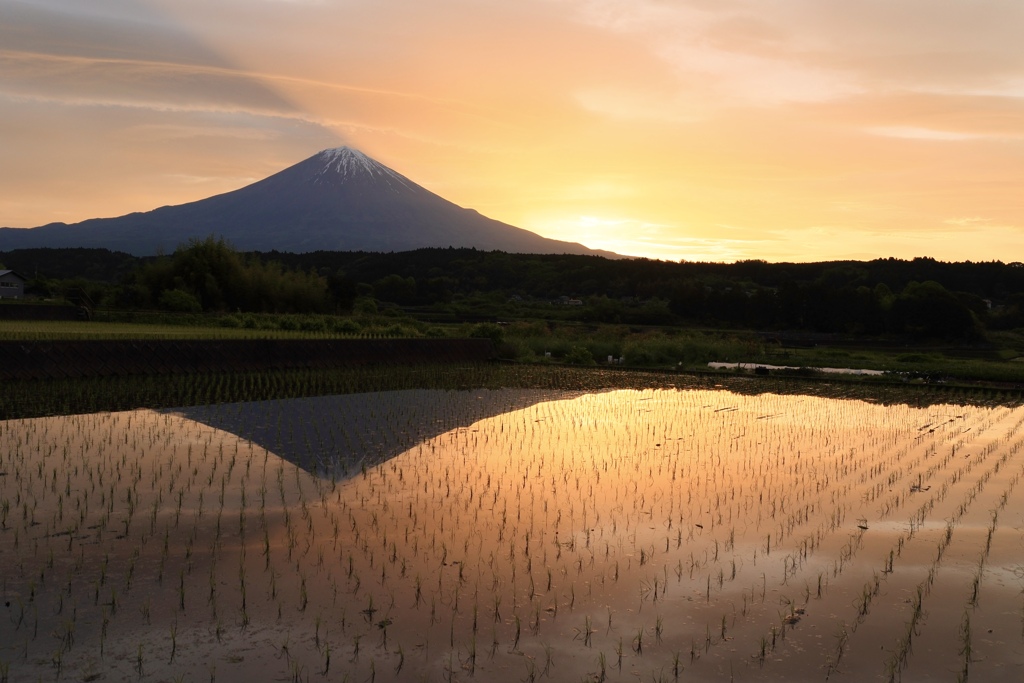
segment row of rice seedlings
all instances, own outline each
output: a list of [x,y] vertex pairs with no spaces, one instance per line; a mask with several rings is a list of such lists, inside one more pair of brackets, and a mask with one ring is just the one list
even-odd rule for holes
[[[56,614],[63,614],[66,601],[72,603],[72,625],[80,612],[82,595],[91,596],[92,606],[104,609],[100,639],[102,651],[110,624],[130,601],[138,582],[152,580],[152,576],[139,577],[138,566],[155,559],[151,541],[163,537],[156,582],[164,584],[168,554],[175,544],[184,544],[188,569],[180,569],[178,585],[182,610],[185,602],[186,574],[191,574],[206,489],[214,488],[219,469],[227,458],[221,443],[215,456],[211,452],[211,442],[190,444],[184,461],[153,463],[146,453],[164,446],[150,416],[132,424],[133,417],[105,415],[26,423],[24,450],[15,449],[14,458],[25,455],[36,460],[36,468],[15,468],[21,475],[15,497],[33,497],[36,508],[53,514],[45,522],[30,520],[25,530],[33,539],[32,554],[20,553],[13,579],[5,588],[18,593],[17,579],[28,580],[30,602],[38,597],[31,587],[35,579],[25,566],[38,557],[44,543],[52,559],[54,539],[68,539],[61,558],[76,557],[67,578],[66,590],[57,594]],[[45,423],[62,427],[55,440],[52,434],[40,434],[40,447],[47,441],[66,444],[61,455],[32,445],[33,428]],[[198,487],[198,508],[192,529],[185,540],[182,506]],[[231,474],[221,471],[217,529],[213,543],[221,543],[220,524]],[[149,511],[147,525],[134,522],[144,500]],[[58,465],[64,478],[62,491],[54,487]],[[165,498],[177,501],[171,523],[169,506],[163,505]],[[47,575],[40,572],[40,598],[46,588]],[[102,559],[89,550],[92,545],[103,547]],[[62,656],[73,642],[66,638],[58,654]],[[52,463],[52,477],[38,478]],[[33,534],[33,526],[46,525],[41,535]],[[46,496],[57,496],[56,505],[46,503]],[[200,467],[211,467],[202,482]],[[65,508],[75,512],[75,518],[64,514]],[[144,467],[154,465],[148,477]],[[138,427],[149,428],[141,436]],[[51,558],[46,567],[54,570]],[[146,619],[151,613],[147,602]],[[228,469],[234,468],[234,455]],[[105,436],[100,430],[110,428]]]
[[588,369],[543,365],[532,366],[486,363],[400,365],[390,364],[319,369],[189,374],[117,376],[39,380],[6,380],[0,400],[0,419],[132,409],[145,407],[156,408],[419,388],[450,389],[517,387],[570,391],[596,391],[617,388],[647,389],[664,388],[712,389],[724,387],[741,394],[773,392],[783,395],[812,394],[839,399],[863,398],[867,401],[924,407],[934,404],[957,404],[983,406],[1018,405],[1020,394],[934,385],[894,387],[871,384],[815,383],[808,385],[788,379],[668,374],[605,369]]
[[[658,592],[655,590],[653,594],[656,596],[657,594],[658,596]],[[645,555],[644,554],[644,552],[642,549],[641,551],[641,556]],[[641,557],[641,564],[643,561],[643,557]],[[656,583],[655,581],[655,585],[656,587]],[[535,623],[537,623],[536,621],[535,619]]]
[[[0,401],[0,419],[134,409],[143,407],[160,408],[365,392],[416,388],[461,389],[475,387],[532,386],[556,389],[564,379],[566,389],[585,385],[606,386],[609,380],[599,375],[589,377],[579,372],[481,363],[460,364],[384,365],[335,368],[186,374],[116,376],[38,380],[7,380]],[[658,376],[636,378],[654,384],[671,380]]]
[[[654,577],[641,585],[640,593],[643,601],[643,596],[660,596],[664,595],[666,588],[665,582],[660,584],[660,590],[651,590],[659,585],[658,577]],[[711,587],[713,577],[709,576],[704,576],[705,582],[702,591],[706,597],[710,603]],[[646,566],[649,556],[646,548],[640,546],[639,551],[639,566]],[[522,481],[520,485],[524,488],[527,487],[531,479],[536,477],[530,473],[529,468],[522,476]],[[443,489],[451,496],[451,483],[446,481]],[[561,520],[560,516],[554,519],[554,525],[557,529]],[[692,560],[690,566],[695,567],[700,564],[699,560]],[[554,614],[557,607],[551,606],[546,610]],[[579,467],[564,468],[558,471],[563,471],[566,469],[573,471],[577,471]],[[652,543],[650,556],[652,556],[657,552]],[[524,468],[515,465],[512,469],[521,472]],[[641,499],[634,495],[632,499],[634,504]],[[627,533],[631,531],[628,520],[626,522],[626,529]],[[572,507],[572,500],[570,496],[569,501],[570,512]],[[550,563],[550,558],[544,558],[547,565]],[[692,534],[687,536],[687,540],[693,540]],[[550,520],[545,520],[547,526],[551,526]],[[433,488],[442,488],[439,480],[438,485]],[[571,540],[568,544],[571,548],[574,544]],[[616,564],[615,574],[617,577],[618,567]],[[534,508],[537,503],[530,501],[534,504],[529,507]],[[611,509],[614,510],[616,506],[612,504]],[[638,642],[642,642],[642,639],[634,639]],[[705,638],[705,645],[709,639]],[[634,494],[639,492],[634,489]],[[518,494],[521,501],[522,495]],[[518,508],[522,510],[522,504]],[[559,545],[563,542],[559,540]],[[538,475],[543,472],[537,472]],[[573,599],[570,598],[570,604]],[[671,538],[669,544],[671,546]]]
[[[294,673],[337,670],[339,660],[356,676],[399,676],[409,660],[449,678],[485,670],[495,674],[515,662],[531,662],[515,677],[587,675],[597,667],[609,678],[639,666],[652,672],[715,664],[715,645],[748,635],[774,608],[767,603],[768,587],[793,585],[795,575],[787,561],[805,527],[822,528],[826,548],[844,529],[861,489],[850,484],[871,467],[871,457],[852,456],[911,438],[904,423],[913,412],[815,400],[809,405],[782,397],[745,398],[704,392],[623,393],[542,404],[443,435],[347,483],[313,478],[259,450],[173,417],[115,417],[81,418],[78,433],[57,438],[80,442],[80,471],[70,490],[92,500],[79,527],[96,527],[69,542],[82,559],[68,580],[79,621],[72,646],[59,649],[64,669],[83,642],[125,655],[124,635],[139,633],[139,622],[154,629],[137,640],[139,671],[150,671],[147,652],[178,666],[193,634],[209,622],[219,644],[228,649],[239,634],[276,623],[288,625],[275,663]],[[16,468],[35,500],[55,492],[50,467],[21,463]],[[55,540],[44,536],[41,549],[22,559],[15,589],[21,594]],[[153,591],[144,616],[123,607],[141,584]],[[40,505],[21,506],[23,532]],[[45,450],[48,439],[23,423],[29,436]],[[870,436],[853,427],[867,421],[880,426]],[[85,542],[95,542],[105,553],[85,554]],[[836,487],[823,490],[818,482],[824,471]],[[789,601],[788,617],[799,616],[796,600]],[[787,423],[760,417],[788,413]]]
[[[829,655],[826,667],[826,676],[831,675],[838,667],[848,646],[850,637],[867,615],[873,600],[880,592],[881,586],[888,574],[892,574],[894,561],[900,557],[905,544],[912,537],[915,520],[911,520],[910,530],[897,536],[881,571],[875,570],[853,602],[855,612],[849,620],[843,622],[837,634],[835,651]],[[781,624],[772,626],[771,640],[763,636],[761,640],[761,645],[755,657],[759,661],[763,662],[766,656],[771,650],[764,645],[768,642],[776,643],[779,634],[785,635],[786,625],[793,625],[800,620],[800,616],[791,610],[781,616]],[[844,545],[840,554],[838,569],[841,573],[844,559],[852,555],[862,544],[864,535],[868,528],[867,520],[862,518],[857,524],[860,528],[851,533],[850,541]],[[937,499],[944,497],[948,486],[948,482],[922,506],[918,513],[923,515],[935,505]],[[915,495],[923,489],[931,489],[931,486],[923,487],[919,481],[910,487]],[[926,456],[935,457],[935,444],[925,450]],[[949,478],[955,482],[962,474],[953,472]],[[929,477],[933,475],[938,468],[931,468]],[[921,516],[917,520],[922,523],[925,517]],[[950,459],[946,457],[943,463],[948,464]],[[833,580],[837,571],[834,565]],[[891,478],[895,483],[899,478]],[[818,586],[821,580],[819,574]],[[958,445],[963,446],[962,440]]]
[[[975,613],[979,608],[983,584],[999,523],[1000,516],[1010,502],[1010,497],[1024,473],[1024,464],[1013,470],[1009,477],[1003,479],[1003,487],[985,499],[988,504],[983,506],[989,523],[984,526],[984,539],[977,533],[967,538],[977,550],[973,560],[966,554],[956,562],[961,571],[949,574],[944,586],[940,590],[945,601],[952,594],[962,595],[964,600],[963,615],[958,624],[945,624],[950,633],[935,633],[930,640],[937,641],[931,648],[948,653],[947,660],[953,660],[952,654],[956,654],[957,679],[963,681],[968,680],[972,665],[976,661],[972,625]],[[973,513],[971,502],[978,498],[987,483],[991,483],[1010,459],[1024,448],[1024,439],[1016,439],[1002,446],[999,451],[1000,455],[991,469],[980,476],[966,497],[964,503],[958,508],[952,519],[957,522]],[[1010,436],[1019,431],[1019,423],[1006,434]],[[999,652],[988,653],[995,662],[999,660]],[[955,644],[950,642],[954,637],[951,632],[954,626],[958,626],[955,636]],[[995,571],[1006,571],[1006,567],[996,567]],[[963,576],[969,577],[969,581],[965,583]],[[990,670],[983,678],[994,673]]]
[[[914,638],[919,629],[923,601],[931,592],[947,547],[952,539],[953,532],[992,476],[1000,471],[1003,464],[1021,448],[1021,441],[1007,443],[1022,423],[1018,420],[1007,432],[984,448],[979,455],[972,459],[966,470],[968,474],[973,467],[981,462],[1001,444],[1006,444],[1006,450],[970,487],[964,484],[964,468],[960,468],[951,473],[950,478],[954,483],[959,480],[962,488],[966,488],[962,501],[958,504],[949,505],[950,514],[945,523],[945,530],[939,539],[934,559],[925,577],[918,585],[911,603],[912,608],[905,632],[900,634],[887,662],[889,677],[898,676],[907,662]],[[881,574],[886,578],[892,573],[895,561],[899,559],[913,537],[913,533],[926,522],[928,513],[935,510],[937,505],[951,488],[948,481],[942,484],[938,494],[931,498],[919,508],[917,515],[911,519],[910,529],[897,537],[895,550],[890,550]],[[874,590],[865,589],[862,599],[858,602],[860,619],[866,611],[870,596],[877,594],[877,581]],[[849,638],[840,638],[831,667],[837,667],[846,647]],[[914,484],[917,490],[923,488],[918,484]],[[1004,490],[1003,499],[1008,494]]]
[[[953,534],[959,521],[959,516],[955,515],[947,524],[944,533],[937,544],[935,556],[925,576],[917,586],[910,616],[906,624],[904,632],[899,636],[886,662],[886,670],[889,681],[894,681],[900,678],[903,671],[906,667],[913,649],[914,639],[920,635],[925,601],[931,595],[940,571],[943,559],[953,539]],[[967,497],[973,499],[974,494],[981,489],[973,488]]]

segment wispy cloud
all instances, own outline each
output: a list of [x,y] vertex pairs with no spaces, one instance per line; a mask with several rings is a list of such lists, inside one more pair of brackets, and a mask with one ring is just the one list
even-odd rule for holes
[[901,138],[913,140],[954,141],[974,140],[988,136],[978,134],[939,130],[921,127],[901,126],[881,126],[865,128],[867,133],[886,137]]

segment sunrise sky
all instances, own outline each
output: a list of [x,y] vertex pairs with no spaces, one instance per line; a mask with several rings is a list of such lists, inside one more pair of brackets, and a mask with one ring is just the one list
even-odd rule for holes
[[943,260],[1024,260],[1024,2],[1017,0],[241,0],[0,0],[0,226],[26,227],[128,213],[204,198],[258,180],[331,146],[352,145],[455,203],[546,236],[627,254],[666,259],[804,261],[929,256]]

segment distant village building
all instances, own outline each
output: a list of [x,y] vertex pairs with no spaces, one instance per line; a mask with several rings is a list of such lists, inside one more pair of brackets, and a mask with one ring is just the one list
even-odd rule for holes
[[19,299],[24,297],[24,291],[26,279],[15,271],[11,270],[0,270],[0,298],[8,298]]

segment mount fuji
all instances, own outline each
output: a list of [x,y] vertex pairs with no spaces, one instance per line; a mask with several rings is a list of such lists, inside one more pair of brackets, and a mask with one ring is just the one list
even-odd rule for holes
[[239,251],[276,251],[298,253],[317,251],[405,251],[427,247],[470,247],[519,253],[586,254],[618,257],[613,253],[589,249],[581,244],[553,240],[489,218],[446,200],[353,148],[326,149],[267,178],[234,191],[193,202],[112,218],[89,219],[76,224],[54,223],[30,229],[0,228],[0,251],[44,247],[98,247],[141,255],[168,253],[192,238],[221,237]]

